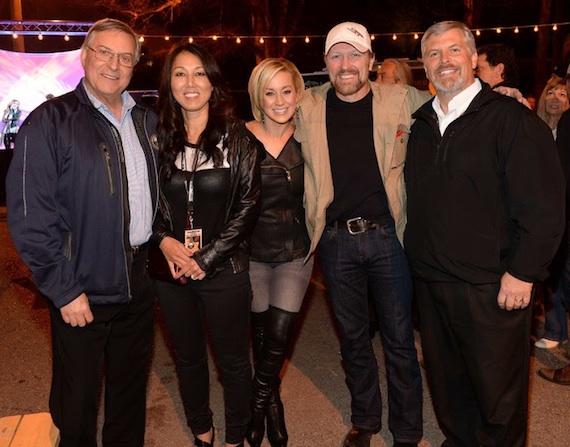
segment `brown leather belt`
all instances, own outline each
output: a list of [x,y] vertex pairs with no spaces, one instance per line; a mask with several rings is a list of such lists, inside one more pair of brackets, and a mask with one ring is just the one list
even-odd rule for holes
[[337,220],[334,225],[341,229],[346,229],[350,234],[355,235],[363,233],[369,230],[380,228],[382,225],[381,223],[369,221],[360,217],[350,219],[346,220]]

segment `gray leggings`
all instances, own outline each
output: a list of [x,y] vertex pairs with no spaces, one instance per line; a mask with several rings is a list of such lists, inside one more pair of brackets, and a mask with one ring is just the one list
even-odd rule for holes
[[250,262],[250,277],[253,294],[253,298],[251,306],[251,311],[257,313],[267,311],[270,305],[289,312],[299,312],[310,280],[314,262],[314,256],[311,256],[309,260],[304,264],[304,258],[296,259],[290,262],[276,263],[268,263],[253,261]]

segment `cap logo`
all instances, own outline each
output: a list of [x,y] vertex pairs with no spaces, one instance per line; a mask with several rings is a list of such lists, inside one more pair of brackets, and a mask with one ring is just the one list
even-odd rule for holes
[[362,38],[364,38],[364,37],[359,31],[352,27],[348,28],[349,32],[350,31],[354,34]]

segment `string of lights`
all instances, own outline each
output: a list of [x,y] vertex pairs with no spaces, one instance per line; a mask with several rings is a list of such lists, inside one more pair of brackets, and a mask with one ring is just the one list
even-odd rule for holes
[[[66,40],[70,40],[70,37],[85,36],[93,22],[77,22],[52,20],[54,21],[0,21],[0,35],[11,35],[15,40],[20,36],[36,36],[40,41],[46,36],[62,36]],[[213,40],[230,39],[239,44],[246,40],[254,40],[261,44],[270,39],[278,39],[285,44],[290,41],[301,40],[308,44],[314,39],[324,39],[326,35],[289,35],[285,36],[265,35],[225,35],[221,34],[207,35],[151,35],[141,34],[139,40],[154,39],[162,39],[167,41],[171,39],[182,40],[187,39],[189,41],[209,39]],[[478,28],[471,29],[476,36],[490,32],[498,33],[509,32],[516,34],[529,30],[536,32],[546,27],[555,32],[561,27],[570,25],[570,21],[555,23]],[[371,33],[371,40],[387,37],[393,40],[406,37],[411,37],[418,40],[424,32],[416,31],[406,32]]]

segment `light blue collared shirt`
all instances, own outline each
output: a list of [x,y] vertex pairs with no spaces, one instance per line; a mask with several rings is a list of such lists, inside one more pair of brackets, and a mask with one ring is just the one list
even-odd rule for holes
[[447,114],[445,114],[441,108],[441,105],[438,97],[436,96],[432,104],[434,110],[438,118],[438,122],[441,135],[443,135],[446,129],[451,123],[465,112],[477,94],[481,91],[482,87],[481,83],[478,78],[475,78],[475,82],[455,96],[449,101]]
[[136,103],[130,94],[126,91],[122,93],[122,105],[121,120],[119,121],[108,108],[89,91],[83,79],[83,84],[90,100],[96,109],[104,115],[117,129],[121,138],[125,161],[128,189],[128,197],[130,213],[130,223],[129,234],[131,246],[141,245],[148,241],[152,233],[152,205],[147,164],[146,158],[143,149],[136,132],[131,112]]

